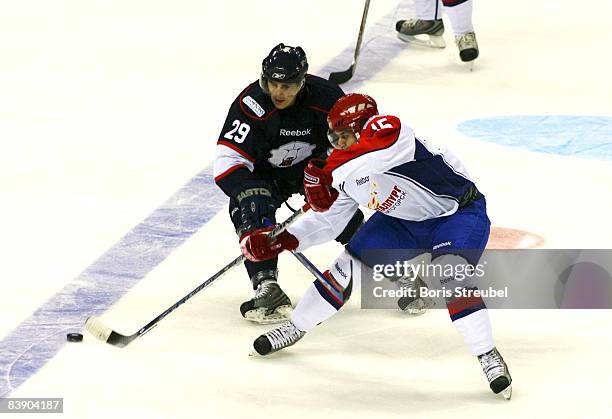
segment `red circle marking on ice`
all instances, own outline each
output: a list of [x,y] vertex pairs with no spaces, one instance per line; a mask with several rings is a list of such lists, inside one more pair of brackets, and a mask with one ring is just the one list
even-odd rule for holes
[[536,234],[525,231],[509,228],[493,226],[491,230],[488,243],[486,247],[488,249],[519,249],[538,248],[544,243],[544,239]]

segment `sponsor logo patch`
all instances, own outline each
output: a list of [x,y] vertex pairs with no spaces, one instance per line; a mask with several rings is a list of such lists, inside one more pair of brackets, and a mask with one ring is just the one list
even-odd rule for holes
[[366,176],[358,179],[356,179],[356,183],[358,187],[359,186],[366,184],[368,181],[369,183],[369,176]]
[[396,209],[400,205],[402,201],[406,196],[406,192],[404,191],[395,184],[389,196],[381,203],[376,207],[376,210],[382,212],[387,213]]
[[242,100],[242,102],[254,112],[256,116],[260,117],[264,115],[265,111],[258,102],[253,99],[253,98],[249,96],[245,96]]

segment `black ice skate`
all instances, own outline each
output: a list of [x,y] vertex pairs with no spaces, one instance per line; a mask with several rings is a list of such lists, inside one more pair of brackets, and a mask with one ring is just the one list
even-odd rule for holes
[[512,393],[512,379],[507,366],[502,357],[496,348],[491,349],[493,350],[479,356],[478,359],[485,374],[489,382],[491,390],[496,394],[501,394],[506,400],[510,400]]
[[251,321],[262,324],[278,323],[286,320],[290,317],[292,310],[291,302],[288,296],[283,292],[278,283],[274,280],[263,280],[258,286],[254,297],[250,300],[243,303],[240,308],[241,313],[244,318]]
[[304,336],[306,332],[299,330],[291,321],[287,321],[277,328],[270,331],[260,336],[254,341],[253,346],[257,354],[264,356],[275,352],[294,344]]
[[444,26],[442,19],[435,20],[407,19],[409,20],[401,20],[396,22],[396,29],[398,38],[403,41],[417,45],[436,48],[445,48],[446,44],[443,38]]
[[418,316],[424,314],[429,309],[435,307],[435,303],[434,299],[425,295],[420,293],[420,288],[427,288],[427,285],[418,277],[414,280],[412,280],[407,276],[396,281],[397,287],[406,294],[411,293],[412,296],[406,295],[399,298],[397,302],[400,311],[413,316]]
[[479,51],[478,46],[474,32],[468,32],[468,33],[455,36],[455,41],[459,50],[460,57],[462,61],[468,64],[471,70],[473,65],[473,61],[479,56]]

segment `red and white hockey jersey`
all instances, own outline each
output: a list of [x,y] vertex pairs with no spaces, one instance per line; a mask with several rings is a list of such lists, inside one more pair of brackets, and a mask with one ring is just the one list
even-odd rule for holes
[[476,188],[463,165],[453,153],[430,145],[415,136],[411,127],[403,126],[397,117],[389,115],[377,115],[368,121],[361,133],[359,142],[344,150],[334,150],[328,159],[325,169],[331,172],[333,179],[333,187],[339,191],[339,197],[328,211],[321,213],[310,211],[288,228],[289,232],[297,237],[300,243],[299,251],[331,240],[342,231],[359,205],[381,212],[389,216],[414,221],[421,221],[450,215],[456,212],[463,197]]

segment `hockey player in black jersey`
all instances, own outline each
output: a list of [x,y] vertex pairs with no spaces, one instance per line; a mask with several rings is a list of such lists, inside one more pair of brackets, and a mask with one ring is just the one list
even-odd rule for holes
[[[301,47],[290,47],[281,43],[272,49],[268,56],[263,60],[260,78],[246,87],[232,103],[218,141],[214,169],[215,182],[230,199],[229,208],[231,220],[239,237],[276,221],[275,214],[278,207],[294,193],[303,193],[303,175],[305,166],[311,158],[326,158],[329,146],[327,135],[327,114],[337,99],[345,94],[335,83],[307,73],[308,65],[305,53]],[[244,318],[260,323],[282,322],[291,312],[291,302],[277,282],[277,258],[262,262],[244,261],[255,293],[254,297],[241,305],[240,310]],[[336,240],[346,244],[363,221],[363,213],[358,212]]]

